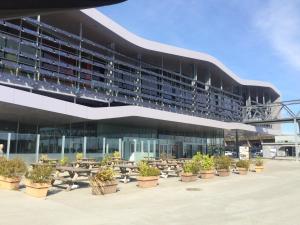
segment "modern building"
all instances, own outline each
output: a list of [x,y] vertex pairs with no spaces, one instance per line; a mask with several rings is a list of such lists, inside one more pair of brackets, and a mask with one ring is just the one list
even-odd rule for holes
[[79,10],[34,17],[0,21],[0,143],[5,144],[5,150],[10,156],[19,155],[33,161],[40,154],[72,155],[81,150],[87,155],[101,156],[105,153],[119,150],[125,158],[138,159],[145,155],[158,156],[163,152],[179,157],[188,157],[199,151],[212,154],[213,150],[224,146],[224,130],[236,130],[266,134],[274,134],[278,132],[271,127],[256,127],[242,123],[242,107],[246,105],[270,103],[280,100],[280,93],[273,85],[264,82],[241,79],[214,57],[206,54],[179,48],[143,39],[131,33],[95,9]]

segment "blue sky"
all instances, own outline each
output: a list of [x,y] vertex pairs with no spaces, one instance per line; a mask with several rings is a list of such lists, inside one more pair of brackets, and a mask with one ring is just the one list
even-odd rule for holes
[[142,37],[172,45],[207,53],[217,58],[239,76],[243,78],[268,81],[274,84],[280,91],[282,95],[282,100],[300,99],[300,0],[243,0],[129,0],[121,4],[100,8],[99,10],[130,31]]

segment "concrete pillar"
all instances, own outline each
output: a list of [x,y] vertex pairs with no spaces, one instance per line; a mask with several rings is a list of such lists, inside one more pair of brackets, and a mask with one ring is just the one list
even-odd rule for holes
[[65,158],[64,157],[65,141],[65,136],[62,136],[62,140],[61,153],[61,159]]
[[37,164],[39,160],[39,152],[40,138],[40,134],[37,134],[36,146],[36,150],[35,155],[35,157],[36,155],[35,160]]
[[147,150],[148,154],[148,159],[150,155],[150,140],[146,141],[148,142],[148,146]]
[[104,136],[103,141],[103,153],[102,151],[103,156],[105,156],[106,148],[106,140]]
[[87,142],[87,138],[85,135],[83,138],[83,158],[87,158],[86,155],[86,150]]
[[10,155],[10,149],[11,137],[11,133],[8,133],[7,144],[6,158],[9,159]]
[[137,151],[137,141],[138,140],[134,139],[134,153],[138,152]]
[[[122,156],[122,140],[123,139],[119,138],[119,152],[121,156]],[[121,158],[122,158],[122,157],[121,157]]]
[[235,130],[235,148],[237,155],[238,159],[239,157],[239,143],[238,130]]
[[144,151],[144,147],[143,149],[144,145],[144,142],[142,141],[140,142],[141,146],[141,151],[143,154]]

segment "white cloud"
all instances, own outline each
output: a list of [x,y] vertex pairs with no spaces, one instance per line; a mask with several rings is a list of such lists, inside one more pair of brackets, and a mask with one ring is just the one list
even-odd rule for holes
[[254,23],[256,27],[270,43],[276,52],[282,59],[286,63],[298,70],[300,70],[300,0],[290,0],[286,1],[278,0],[269,0],[267,4],[255,15]]

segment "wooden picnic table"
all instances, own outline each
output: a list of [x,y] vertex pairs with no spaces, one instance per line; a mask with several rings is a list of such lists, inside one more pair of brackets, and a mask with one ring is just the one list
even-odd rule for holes
[[72,162],[71,165],[73,165],[75,167],[82,168],[86,168],[91,169],[97,167],[99,167],[100,163],[95,161],[75,161],[77,162]]
[[81,160],[77,160],[79,161],[86,162],[87,161],[92,162],[96,162],[96,159],[94,158],[82,158]]
[[37,163],[32,163],[29,165],[33,167],[31,168],[34,168],[40,166],[50,166],[54,168],[56,167],[56,164],[50,163],[43,163],[39,162]]
[[[78,186],[76,183],[88,180],[91,173],[91,169],[74,167],[72,166],[57,166],[56,168],[56,172],[53,179],[52,184],[56,181],[54,180],[59,180],[67,184],[66,190],[69,191],[73,189],[78,188]],[[67,173],[67,176],[63,174]]]
[[124,181],[122,182],[126,183],[130,181],[130,177],[133,176],[139,175],[138,174],[138,166],[134,165],[118,165],[118,166],[120,169],[121,176],[120,181]]
[[160,170],[161,174],[160,176],[164,178],[166,178],[170,176],[179,176],[179,174],[181,170],[181,166],[176,163],[149,163],[149,165],[157,167]]
[[59,159],[40,159],[39,162],[42,163],[48,163],[51,164],[49,163],[53,164],[57,164],[59,161]]

